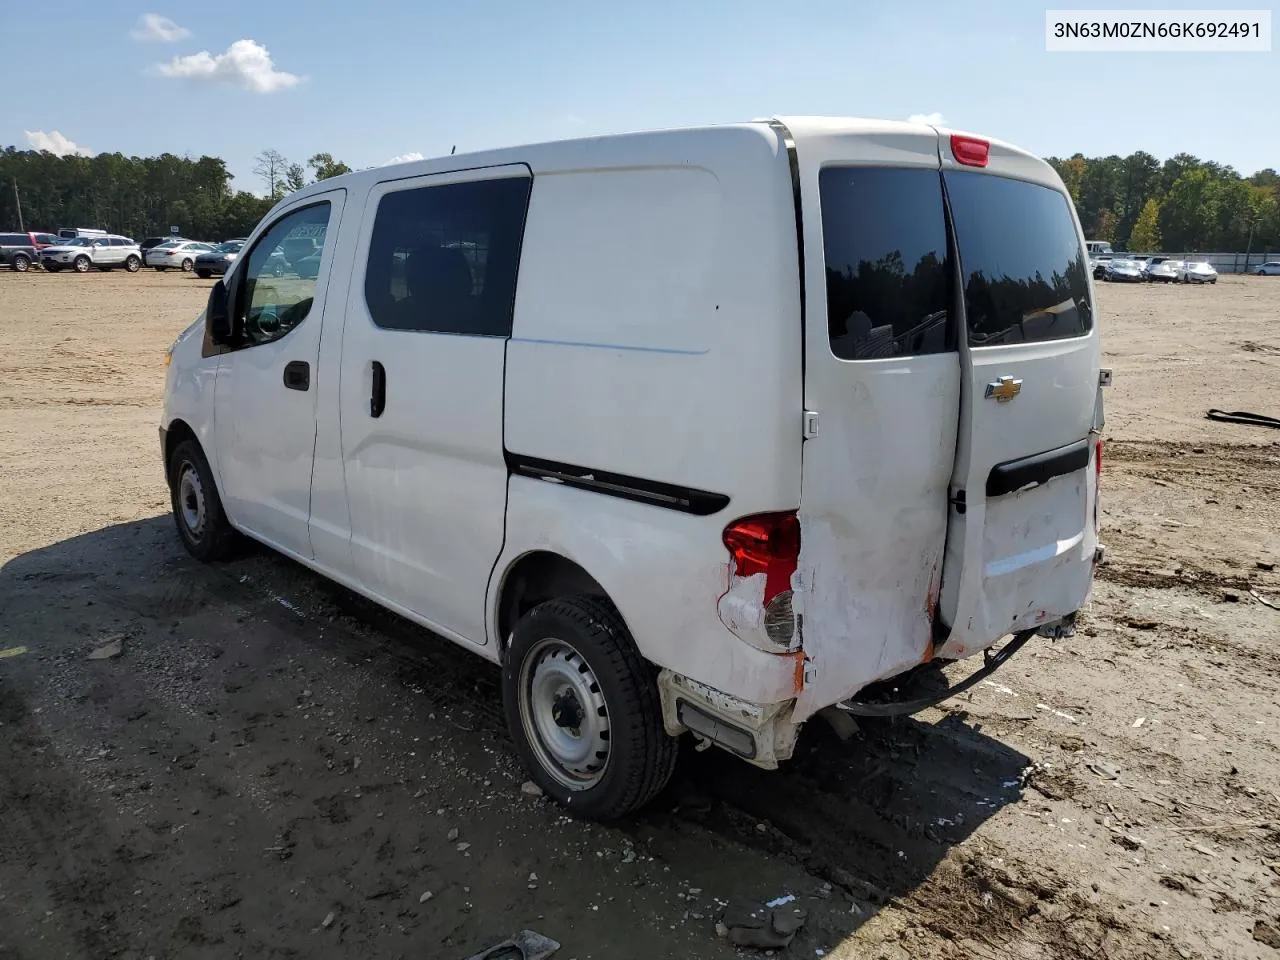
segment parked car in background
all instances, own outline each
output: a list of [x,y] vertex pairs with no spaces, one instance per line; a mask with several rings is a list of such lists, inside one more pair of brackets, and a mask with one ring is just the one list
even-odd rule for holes
[[1092,257],[1102,254],[1111,255],[1113,251],[1110,243],[1103,241],[1087,241],[1086,246],[1088,254]]
[[245,241],[233,240],[216,245],[211,251],[202,253],[196,257],[194,267],[197,276],[204,278],[215,276],[223,276],[235,261]]
[[1255,275],[1262,276],[1280,276],[1280,261],[1269,261],[1258,266],[1254,271]]
[[25,272],[38,258],[37,247],[30,233],[0,233],[0,265],[6,265],[18,272]]
[[161,272],[169,268],[179,268],[184,272],[190,272],[194,269],[196,257],[201,254],[210,252],[215,248],[209,243],[177,239],[166,241],[150,249],[146,255],[145,264]]
[[1150,256],[1130,256],[1128,258],[1138,265],[1139,269],[1143,272],[1144,280],[1146,277],[1146,270],[1152,259]]
[[1115,282],[1141,282],[1144,278],[1144,273],[1137,261],[1125,258],[1115,258],[1108,262],[1105,271],[1105,279]]
[[73,269],[77,272],[86,273],[93,266],[104,272],[119,266],[136,273],[142,262],[141,253],[135,241],[126,237],[110,235],[103,237],[78,237],[65,240],[59,244],[46,247],[40,251],[42,266],[50,272],[57,272],[65,268]]
[[1090,262],[1090,266],[1094,279],[1104,279],[1107,267],[1113,258],[1109,252],[1108,254],[1091,257]]
[[140,242],[139,246],[144,258],[144,264],[146,261],[146,254],[151,250],[165,243],[176,241],[186,240],[188,238],[171,236],[159,236],[155,237],[149,237]]
[[56,235],[61,239],[71,239],[79,237],[104,237],[109,236],[108,232],[103,229],[78,227],[79,228],[59,227]]
[[1207,262],[1188,262],[1181,263],[1178,273],[1179,278],[1182,282],[1193,283],[1216,283],[1218,276],[1217,271]]
[[1170,283],[1178,281],[1178,272],[1183,262],[1165,257],[1153,257],[1145,270],[1148,281]]

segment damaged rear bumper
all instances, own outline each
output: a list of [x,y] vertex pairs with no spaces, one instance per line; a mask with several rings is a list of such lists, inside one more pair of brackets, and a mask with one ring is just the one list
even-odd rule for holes
[[801,724],[792,720],[794,700],[770,704],[756,704],[730,695],[702,683],[664,669],[659,674],[658,680],[665,730],[673,737],[687,732],[716,745],[757,766],[767,769],[775,769],[792,755]]
[[[688,732],[761,768],[774,769],[792,756],[802,722],[795,721],[794,699],[772,704],[754,704],[664,668],[658,678],[665,731],[673,737]],[[854,716],[881,717],[906,716],[921,712],[963,692],[989,678],[1035,636],[1061,640],[1075,634],[1074,614],[1014,635],[999,648],[983,651],[984,665],[955,683],[946,683],[940,662],[915,668],[902,675],[870,685],[853,698],[831,706]],[[927,692],[921,690],[926,672],[932,682]]]

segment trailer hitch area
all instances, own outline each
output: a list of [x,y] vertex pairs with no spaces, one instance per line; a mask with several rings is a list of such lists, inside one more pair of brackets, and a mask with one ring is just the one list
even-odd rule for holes
[[[983,652],[984,664],[970,675],[953,684],[945,684],[947,678],[941,669],[945,662],[934,661],[915,668],[897,677],[868,686],[854,698],[837,704],[838,709],[857,716],[874,717],[894,717],[911,715],[938,704],[975,686],[992,675],[1039,631],[1034,629],[1017,633],[997,650],[989,649]],[[940,679],[944,684],[939,688]]]

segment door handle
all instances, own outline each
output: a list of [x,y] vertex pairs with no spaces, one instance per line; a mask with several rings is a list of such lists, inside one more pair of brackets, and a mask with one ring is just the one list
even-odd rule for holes
[[380,417],[386,406],[386,374],[384,366],[379,361],[372,361],[372,393],[370,403],[370,415],[374,418]]
[[291,361],[285,365],[283,376],[284,385],[290,389],[304,391],[309,390],[310,376],[310,370],[309,363],[302,361]]

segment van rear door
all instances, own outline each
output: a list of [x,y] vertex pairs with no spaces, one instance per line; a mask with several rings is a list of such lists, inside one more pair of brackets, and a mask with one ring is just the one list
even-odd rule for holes
[[783,118],[793,140],[804,256],[806,441],[802,451],[801,546],[795,588],[806,665],[794,715],[797,721],[930,659],[968,656],[1012,632],[1043,624],[1078,610],[1088,598],[1095,549],[1093,449],[1090,443],[1100,363],[1087,261],[1073,210],[1049,166],[1031,156],[993,142],[981,169],[956,162],[949,134],[918,124]]
[[[1099,381],[1100,347],[1095,325],[1090,273],[1079,223],[1058,178],[1044,162],[994,141],[980,166],[984,143],[942,133],[939,146],[959,268],[962,327],[959,349],[962,371],[960,421],[939,615],[951,634],[935,653],[942,658],[962,657],[983,649],[1006,634],[1036,627],[1075,612],[1087,602],[1092,580],[1096,542],[1096,439],[1092,434]],[[956,148],[970,163],[957,162]]]
[[852,695],[869,683],[901,672],[931,655],[933,615],[940,587],[948,517],[948,488],[954,468],[961,381],[953,276],[936,133],[930,126],[865,121],[785,118],[793,138],[803,236],[805,308],[804,400],[809,428],[802,449],[801,546],[793,600],[800,615],[805,668],[794,714],[796,721]]

